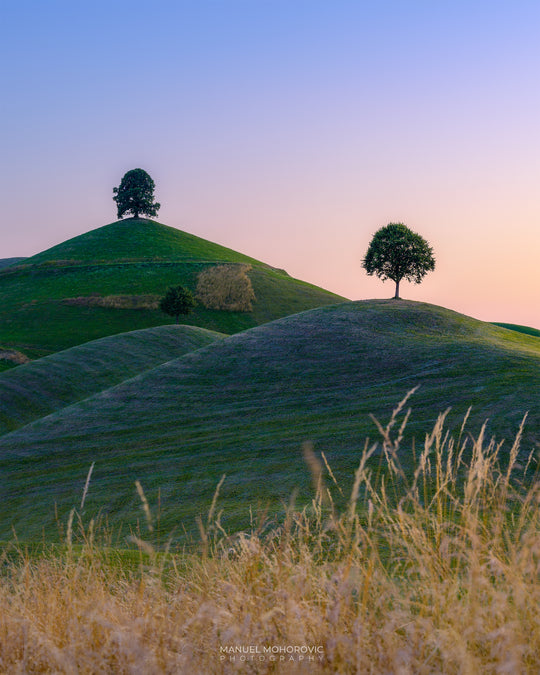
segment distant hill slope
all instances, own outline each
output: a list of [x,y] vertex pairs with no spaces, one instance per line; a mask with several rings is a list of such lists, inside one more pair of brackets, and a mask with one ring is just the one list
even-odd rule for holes
[[0,434],[11,431],[36,419],[50,414],[163,363],[179,357],[187,352],[201,348],[225,336],[196,327],[175,325],[168,325],[125,333],[93,341],[37,360],[0,374]]
[[27,258],[21,257],[11,257],[13,258],[8,258],[0,259],[0,269],[12,265],[14,265],[21,262],[25,260]]
[[505,323],[494,322],[494,325],[526,334],[535,336],[540,338],[540,330],[531,327],[520,325]]
[[8,536],[12,525],[21,537],[38,536],[42,529],[54,532],[54,503],[62,519],[79,500],[89,466],[96,463],[86,505],[88,517],[101,509],[115,523],[134,523],[142,514],[133,482],[139,478],[154,509],[159,497],[161,526],[167,535],[174,527],[194,531],[195,516],[208,510],[219,477],[228,474],[219,497],[227,527],[245,527],[249,519],[248,506],[276,509],[299,487],[299,499],[309,494],[309,476],[300,453],[303,441],[314,441],[316,451],[324,451],[343,486],[349,484],[367,435],[377,439],[378,433],[368,414],[372,413],[384,424],[406,392],[420,385],[409,403],[413,410],[400,456],[406,467],[414,434],[419,453],[425,433],[430,432],[440,412],[452,407],[446,423],[457,435],[469,406],[473,407],[465,430],[478,435],[482,423],[489,417],[486,434],[513,440],[524,415],[529,412],[522,446],[529,451],[540,443],[540,344],[536,338],[496,327],[439,307],[404,301],[368,301],[335,305],[297,314],[221,340],[0,438],[0,492],[3,508],[0,518],[0,536]]
[[343,299],[320,288],[291,278],[283,271],[211,242],[150,220],[128,219],[107,225],[69,240],[12,266],[0,270],[0,345],[20,351],[34,358],[104,336],[157,325],[174,321],[159,311],[157,302],[169,286],[181,284],[195,290],[199,273],[220,264],[250,265],[248,273],[256,296],[252,312],[244,312],[208,309],[200,304],[184,323],[230,334],[303,310],[334,303]]

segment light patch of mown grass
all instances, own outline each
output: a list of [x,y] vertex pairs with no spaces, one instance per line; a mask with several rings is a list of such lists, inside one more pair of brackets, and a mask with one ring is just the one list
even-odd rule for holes
[[[306,446],[304,455],[312,475],[314,490],[310,504],[296,509],[292,498],[281,523],[261,517],[242,532],[230,533],[223,529],[219,490],[228,479],[221,479],[206,516],[200,519],[201,544],[199,552],[177,554],[152,547],[140,532],[131,536],[135,552],[113,560],[110,549],[98,543],[95,525],[73,511],[64,546],[41,556],[4,554],[0,586],[0,662],[5,672],[212,673],[537,673],[540,669],[540,626],[537,609],[540,602],[540,490],[536,456],[520,450],[521,428],[507,457],[502,455],[500,445],[485,436],[485,426],[474,439],[463,431],[450,435],[442,413],[416,454],[413,474],[403,471],[399,449],[407,434],[406,398],[386,425],[378,424],[381,441],[366,444],[359,455],[351,490],[345,494],[325,456]],[[369,460],[378,451],[385,460],[380,471],[374,471]],[[338,496],[345,498],[344,508],[337,508]],[[146,513],[146,523],[153,522],[154,514]]]
[[98,294],[74,297],[62,300],[63,303],[67,305],[89,307],[103,307],[117,309],[128,309],[157,310],[159,307],[160,296],[155,294],[137,295],[110,295],[102,296]]
[[256,299],[253,287],[247,273],[252,269],[250,265],[217,265],[206,269],[199,273],[196,294],[197,300],[201,302],[206,308],[211,309],[246,312],[251,312],[253,308],[252,302]]

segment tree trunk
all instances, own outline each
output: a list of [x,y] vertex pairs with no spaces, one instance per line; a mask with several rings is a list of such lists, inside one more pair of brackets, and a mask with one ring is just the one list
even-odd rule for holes
[[399,286],[400,280],[396,280],[396,287],[394,299],[400,299],[399,294]]

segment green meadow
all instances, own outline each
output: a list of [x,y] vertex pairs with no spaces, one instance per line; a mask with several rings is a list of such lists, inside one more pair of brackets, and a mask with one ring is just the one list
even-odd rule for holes
[[[508,446],[527,414],[522,440],[528,449],[539,444],[540,341],[534,336],[493,326],[436,306],[406,301],[381,300],[342,303],[306,311],[214,341],[99,391],[78,402],[62,401],[56,408],[0,438],[3,502],[12,505],[0,518],[0,535],[5,539],[14,529],[20,537],[33,538],[44,532],[52,535],[80,500],[88,470],[94,465],[85,505],[86,518],[105,517],[112,528],[137,528],[142,516],[140,498],[134,486],[140,480],[163,537],[171,536],[178,544],[197,537],[196,520],[210,504],[218,481],[226,474],[219,496],[226,524],[231,530],[248,528],[253,509],[279,514],[294,492],[301,503],[310,498],[310,478],[301,454],[304,443],[311,443],[317,452],[323,451],[338,481],[348,486],[366,437],[377,439],[380,434],[372,415],[385,425],[402,396],[415,389],[408,403],[412,410],[402,444],[402,464],[411,472],[415,457],[440,414],[450,408],[445,421],[451,434],[478,434],[485,422],[485,434]],[[47,369],[57,363],[50,357],[3,373],[6,381],[42,363],[42,378],[47,382]],[[63,353],[84,360],[81,348]],[[373,457],[374,467],[382,464],[382,454]]]
[[[403,300],[348,301],[291,277],[284,271],[153,221],[128,219],[94,230],[31,258],[0,263],[0,501],[0,670],[8,672],[74,672],[289,673],[423,672],[428,673],[538,672],[540,643],[538,621],[539,583],[538,451],[540,447],[540,335],[536,329],[508,324],[491,325],[435,305]],[[210,279],[235,278],[236,268],[249,278],[255,298],[250,311],[214,310],[201,305],[178,326],[158,310],[158,300],[169,285],[183,284],[196,291],[198,274],[211,269]],[[310,646],[317,649],[317,663],[266,659],[255,664],[228,657],[238,645]]]
[[225,336],[202,328],[178,325],[167,325],[154,328],[143,329],[96,340],[32,361],[0,376],[0,433],[5,433],[54,412],[168,361],[175,359],[190,351],[197,349]]
[[530,327],[520,325],[504,323],[496,323],[495,325],[513,330],[538,337],[540,337],[540,330]]

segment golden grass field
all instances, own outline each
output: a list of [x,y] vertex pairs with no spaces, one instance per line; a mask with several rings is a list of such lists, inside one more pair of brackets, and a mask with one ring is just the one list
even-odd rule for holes
[[[481,674],[540,673],[540,490],[533,453],[520,450],[520,431],[511,448],[486,439],[482,429],[475,439],[463,432],[451,438],[445,430],[445,414],[441,415],[431,434],[417,446],[414,475],[406,475],[401,466],[399,445],[406,424],[397,425],[397,410],[386,428],[379,425],[381,442],[363,447],[347,507],[338,513],[333,500],[341,491],[324,456],[307,445],[303,452],[314,482],[314,500],[306,508],[295,508],[293,498],[280,524],[254,518],[252,531],[230,535],[220,527],[219,486],[208,514],[199,522],[201,538],[198,552],[175,553],[154,549],[140,537],[131,537],[136,549],[130,554],[104,546],[95,523],[72,511],[63,546],[30,553],[15,540],[2,548],[0,586],[0,673],[182,673],[190,674],[237,673]],[[377,452],[386,460],[383,471],[369,470],[369,458]],[[149,528],[154,518],[139,486]]]

